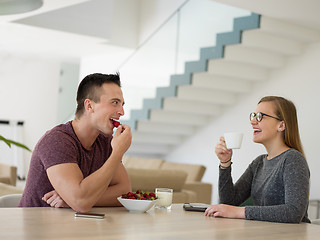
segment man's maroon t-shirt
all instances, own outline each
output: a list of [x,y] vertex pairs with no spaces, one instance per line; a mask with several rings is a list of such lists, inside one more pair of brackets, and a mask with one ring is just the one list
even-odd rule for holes
[[82,146],[73,129],[71,122],[66,122],[68,123],[59,125],[48,131],[38,142],[33,152],[26,184],[25,189],[18,207],[46,207],[51,206],[41,199],[43,196],[54,189],[49,180],[46,171],[50,167],[58,164],[71,163],[77,163],[82,173],[84,178],[94,172],[102,166],[109,157],[112,151],[111,143],[112,137],[100,134],[92,146],[91,150],[87,150]]

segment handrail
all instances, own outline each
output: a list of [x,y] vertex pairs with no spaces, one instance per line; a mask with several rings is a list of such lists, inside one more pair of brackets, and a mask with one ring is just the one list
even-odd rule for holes
[[[181,8],[187,4],[190,0],[186,0],[185,2],[180,5],[178,9],[171,14],[165,21],[150,34],[143,42],[139,44],[132,54],[128,57],[119,65],[117,69],[119,69],[123,67],[144,45],[145,47],[146,43],[150,41],[160,30],[161,29],[181,10]],[[178,35],[178,32],[177,33]]]
[[[157,98],[154,102],[149,100],[156,97],[160,91],[167,96],[172,96],[175,86],[173,86],[169,93],[164,87],[170,87],[173,77],[175,82],[180,82],[179,74],[189,75],[187,74],[194,69],[198,71],[204,71],[203,67],[199,68],[196,62],[200,54],[201,61],[206,61],[202,55],[202,49],[207,48],[210,55],[215,44],[221,45],[221,33],[233,31],[233,22],[235,18],[248,16],[252,15],[249,11],[228,6],[209,0],[187,0],[172,14],[144,41],[135,49],[133,53],[120,64],[117,70],[121,73],[122,87],[126,101],[124,120],[129,120],[133,111],[136,118],[148,119],[148,111],[144,110],[138,113],[133,109],[148,109],[155,106],[160,107],[162,100]],[[189,80],[187,84],[191,84]]]

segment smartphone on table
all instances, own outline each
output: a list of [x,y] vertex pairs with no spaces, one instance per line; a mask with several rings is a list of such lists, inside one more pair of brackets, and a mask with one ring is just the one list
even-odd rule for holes
[[77,212],[73,215],[76,217],[80,217],[91,218],[96,218],[100,219],[104,218],[105,214],[93,213],[83,213]]
[[205,212],[205,210],[211,205],[200,203],[184,203],[185,204],[183,206],[184,210],[188,211],[192,211]]

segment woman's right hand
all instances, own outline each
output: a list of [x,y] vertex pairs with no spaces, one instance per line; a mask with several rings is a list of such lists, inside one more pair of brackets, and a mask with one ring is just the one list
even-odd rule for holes
[[215,152],[221,163],[228,162],[229,164],[227,165],[230,165],[231,164],[229,160],[231,159],[232,155],[232,149],[227,149],[227,148],[224,137],[220,137],[220,139],[218,143],[217,143],[215,148]]

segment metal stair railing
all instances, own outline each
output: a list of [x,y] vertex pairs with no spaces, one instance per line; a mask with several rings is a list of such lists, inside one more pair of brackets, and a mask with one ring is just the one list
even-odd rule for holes
[[[177,87],[183,85],[190,85],[192,80],[192,76],[194,73],[207,71],[208,64],[208,60],[212,59],[223,58],[224,54],[224,49],[226,45],[237,44],[241,43],[242,31],[252,29],[259,28],[260,20],[260,15],[252,13],[250,16],[238,17],[233,20],[233,30],[230,32],[217,33],[216,38],[216,44],[213,46],[200,48],[200,58],[196,61],[189,61],[185,62],[185,71],[181,74],[171,74],[169,84],[169,86],[160,86],[156,88],[156,93],[154,98],[146,98],[143,100],[142,109],[131,109],[130,115],[130,119],[121,122],[130,125],[132,129],[136,129],[138,121],[149,119],[151,109],[162,109],[164,99],[167,97],[173,97],[177,96]],[[188,6],[185,3],[176,13],[181,15],[182,8]],[[130,61],[134,60],[131,55]],[[144,48],[140,46],[139,49]]]

